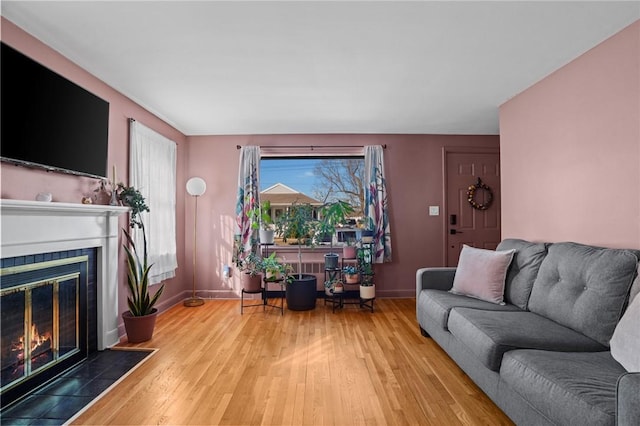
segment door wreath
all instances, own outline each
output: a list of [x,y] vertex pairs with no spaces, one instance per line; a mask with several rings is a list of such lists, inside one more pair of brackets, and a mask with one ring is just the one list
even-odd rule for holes
[[[484,183],[478,178],[476,183],[468,187],[467,195],[467,199],[469,203],[474,209],[481,210],[487,210],[491,204],[493,200],[493,193],[490,187]],[[487,192],[486,201],[483,203],[477,203],[475,200],[475,195],[478,188]]]

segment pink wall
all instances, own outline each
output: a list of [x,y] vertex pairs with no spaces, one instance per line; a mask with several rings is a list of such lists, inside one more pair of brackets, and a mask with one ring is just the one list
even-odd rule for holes
[[504,104],[500,108],[501,157],[502,161],[502,237],[517,237],[533,240],[556,241],[568,240],[611,247],[640,248],[640,20],[631,25]]
[[[109,118],[109,171],[115,163],[118,173],[118,180],[127,181],[128,169],[128,117],[133,118],[176,142],[178,146],[178,200],[177,212],[178,262],[180,266],[184,265],[184,229],[184,194],[186,147],[186,137],[175,129],[164,122],[36,39],[26,33],[9,21],[2,17],[1,26],[1,35],[2,41],[107,101],[110,105]],[[1,198],[6,199],[35,200],[35,196],[40,192],[49,192],[53,194],[53,201],[75,203],[80,203],[83,196],[91,196],[97,185],[97,179],[80,177],[23,168],[0,162],[1,188]],[[185,268],[179,267],[175,278],[168,281],[160,307],[166,307],[182,299],[185,286],[181,275]],[[119,270],[119,312],[126,311],[126,276],[124,267]],[[120,218],[120,227],[127,226],[126,216]],[[121,266],[125,264],[124,251],[120,250]]]
[[[415,270],[420,267],[443,265],[443,239],[446,228],[443,216],[433,217],[428,215],[428,205],[443,206],[443,148],[456,146],[499,147],[498,136],[395,135],[262,135],[258,136],[201,136],[188,138],[189,148],[187,169],[190,175],[203,177],[208,183],[207,193],[198,200],[198,254],[197,265],[198,287],[212,297],[226,297],[238,295],[241,289],[237,272],[227,283],[222,278],[222,265],[231,263],[239,151],[235,145],[357,145],[386,144],[385,156],[392,236],[393,262],[376,267],[377,296],[415,296]],[[193,202],[188,201],[186,207],[186,262],[192,263]]]
[[[498,136],[402,135],[272,135],[250,136],[209,136],[187,137],[9,22],[2,18],[2,40],[10,45],[110,102],[109,165],[116,164],[121,177],[128,168],[128,117],[132,117],[178,143],[178,192],[177,196],[178,276],[169,282],[161,301],[161,308],[179,302],[191,288],[192,281],[194,200],[184,191],[184,184],[189,177],[200,176],[207,181],[207,192],[198,200],[197,290],[210,297],[238,297],[240,286],[236,273],[226,283],[222,278],[222,265],[231,263],[238,160],[239,152],[235,145],[297,145],[353,145],[386,144],[386,167],[391,207],[390,217],[393,236],[393,263],[377,267],[378,296],[415,296],[415,272],[418,267],[444,265],[443,241],[446,230],[444,216],[433,217],[428,215],[428,205],[438,205],[443,212],[443,148],[448,147],[499,147]],[[53,192],[55,201],[77,202],[94,188],[94,180],[25,169],[2,164],[0,170],[2,177],[2,197],[32,200],[39,191]],[[126,310],[125,274],[121,268],[120,311]],[[123,217],[119,225],[127,226]]]

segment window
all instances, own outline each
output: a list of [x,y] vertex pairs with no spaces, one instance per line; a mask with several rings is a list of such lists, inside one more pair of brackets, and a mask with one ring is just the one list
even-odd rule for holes
[[[151,271],[150,283],[158,283],[166,279],[174,277],[177,266],[175,213],[176,207],[176,143],[133,120],[132,119],[130,133],[130,185],[139,190],[145,198],[151,212],[142,215],[147,235],[147,243],[149,263],[154,265]],[[134,232],[136,242],[141,241],[142,237],[139,232]]]
[[[334,244],[343,244],[355,237],[358,221],[362,219],[364,208],[364,158],[360,156],[337,156],[331,157],[324,156],[320,157],[262,157],[260,163],[260,198],[262,202],[269,201],[271,208],[270,214],[274,222],[293,204],[308,204],[317,208],[314,213],[314,217],[318,218],[318,212],[321,206],[328,202],[341,200],[349,203],[354,209],[353,217],[337,228],[334,237]],[[276,244],[281,243],[281,239],[276,238]],[[329,243],[329,239],[322,242]]]

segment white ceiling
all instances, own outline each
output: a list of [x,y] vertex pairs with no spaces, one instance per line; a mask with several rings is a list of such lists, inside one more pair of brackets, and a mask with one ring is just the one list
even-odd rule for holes
[[498,106],[631,23],[640,18],[640,1],[499,2],[305,1],[274,2],[154,1],[53,1],[31,2],[2,0],[2,15],[175,127],[186,135],[300,133],[389,133],[498,134]]

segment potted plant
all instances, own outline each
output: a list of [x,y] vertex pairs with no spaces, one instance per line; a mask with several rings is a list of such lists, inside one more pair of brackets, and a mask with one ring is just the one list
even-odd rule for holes
[[262,259],[256,253],[251,253],[243,260],[236,263],[242,273],[241,280],[244,291],[250,293],[256,293],[262,290],[262,271],[263,273]]
[[355,284],[359,283],[360,279],[359,278],[359,274],[357,269],[356,266],[352,265],[348,265],[343,268],[343,272],[345,279],[345,283],[348,284]]
[[274,229],[272,228],[273,222],[270,213],[271,206],[269,201],[265,201],[260,205],[248,210],[247,213],[252,222],[252,229],[259,229],[259,241],[263,244],[274,244]]
[[353,238],[349,238],[346,240],[346,244],[343,248],[343,258],[346,259],[354,259],[356,258],[356,254],[357,248],[355,245],[355,239]]
[[362,272],[362,278],[359,289],[360,291],[360,299],[375,299],[375,285],[373,280],[374,274],[372,266],[370,263],[365,263],[367,264],[362,265],[361,274]]
[[276,257],[276,252],[272,252],[268,257],[262,260],[262,267],[264,271],[265,275],[265,279],[268,281],[277,281],[281,279],[287,280],[290,272],[290,266],[279,261]]
[[309,310],[315,308],[317,289],[317,279],[315,275],[307,274],[302,274],[302,253],[301,248],[303,244],[310,244],[313,240],[316,224],[313,218],[313,207],[309,204],[294,204],[280,216],[276,221],[276,232],[286,241],[295,241],[298,246],[298,273],[288,277],[287,285],[285,294],[287,302],[288,309],[293,310]]
[[324,282],[325,290],[325,294],[329,296],[333,296],[333,294],[338,293],[343,293],[344,291],[344,286],[341,280],[328,280]]
[[354,211],[353,207],[349,203],[339,200],[338,201],[325,204],[320,211],[321,218],[318,224],[318,234],[323,236],[327,235],[330,239],[330,252],[325,255],[325,269],[338,269],[338,255],[333,252],[333,237],[336,232],[336,227],[342,225]]
[[127,187],[120,183],[117,187],[117,198],[123,205],[131,208],[129,220],[130,229],[140,228],[142,232],[142,259],[129,232],[123,229],[127,244],[123,245],[126,253],[127,267],[127,282],[129,295],[127,299],[129,310],[122,314],[128,341],[132,343],[144,342],[152,338],[157,314],[157,310],[154,306],[162,294],[165,287],[162,283],[152,297],[149,291],[149,273],[152,266],[148,264],[147,241],[144,224],[141,217],[142,212],[150,212],[141,193],[133,187]]

